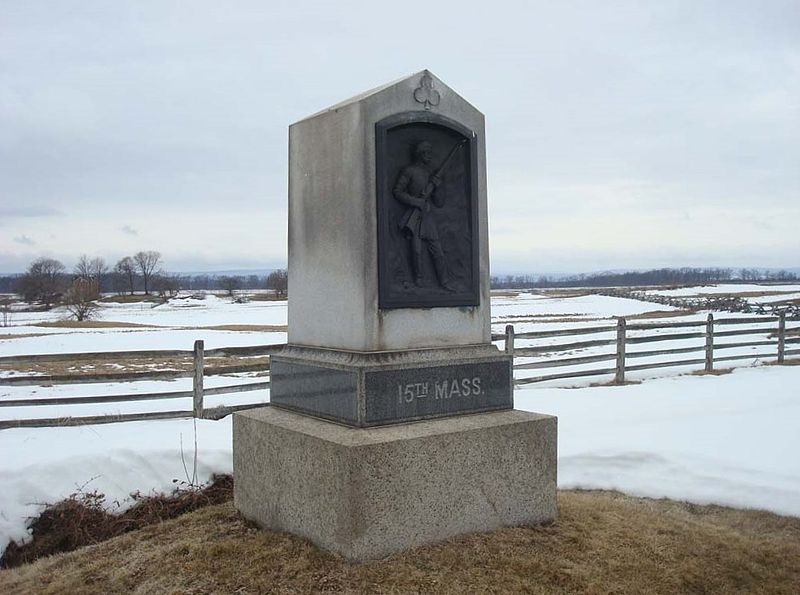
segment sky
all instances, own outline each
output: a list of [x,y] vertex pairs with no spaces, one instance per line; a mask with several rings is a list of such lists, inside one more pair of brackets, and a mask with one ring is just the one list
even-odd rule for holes
[[37,256],[56,257],[70,268],[82,253],[111,262],[140,250],[159,250],[170,272],[285,267],[287,239],[287,145],[289,124],[366,90],[427,68],[486,115],[491,266],[493,273],[544,273],[687,266],[800,267],[800,2],[761,0],[616,2],[454,1],[408,4],[361,1],[122,2],[0,0],[0,272],[21,272]]

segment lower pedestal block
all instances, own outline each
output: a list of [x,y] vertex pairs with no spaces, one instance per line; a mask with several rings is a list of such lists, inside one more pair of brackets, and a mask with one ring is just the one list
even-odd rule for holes
[[377,559],[398,551],[466,533],[547,522],[556,518],[557,421],[556,417],[514,410],[474,414],[373,428],[352,428],[273,407],[235,413],[233,423],[235,506],[245,516],[265,528],[291,532],[353,560]]

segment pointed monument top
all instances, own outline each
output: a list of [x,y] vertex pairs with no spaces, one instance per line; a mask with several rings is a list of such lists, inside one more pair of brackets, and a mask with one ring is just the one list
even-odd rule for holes
[[312,119],[331,112],[336,112],[354,104],[367,101],[382,93],[398,89],[409,89],[411,102],[408,108],[429,110],[434,109],[441,104],[443,97],[456,97],[474,109],[470,104],[426,68],[410,75],[397,79],[385,84],[371,89],[324,109],[298,121],[299,122]]

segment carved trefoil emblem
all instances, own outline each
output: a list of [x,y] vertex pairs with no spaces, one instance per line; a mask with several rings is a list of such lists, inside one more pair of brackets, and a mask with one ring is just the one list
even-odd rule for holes
[[438,91],[433,88],[433,81],[431,76],[426,73],[421,79],[419,87],[414,90],[414,97],[416,101],[423,104],[426,110],[439,105],[441,97]]

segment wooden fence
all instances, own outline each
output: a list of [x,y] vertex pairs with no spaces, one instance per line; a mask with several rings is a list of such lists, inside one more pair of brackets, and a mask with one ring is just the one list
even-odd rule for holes
[[269,389],[270,382],[244,383],[209,388],[204,386],[204,377],[227,374],[268,371],[269,366],[263,363],[220,366],[209,366],[204,362],[206,357],[240,356],[268,356],[284,345],[280,344],[242,347],[227,347],[205,351],[203,340],[197,340],[192,350],[162,350],[14,356],[0,357],[0,363],[68,362],[114,360],[133,357],[162,358],[192,356],[192,368],[184,371],[173,370],[117,373],[13,376],[0,378],[0,385],[13,386],[28,386],[130,382],[146,380],[169,380],[192,377],[192,390],[93,396],[78,396],[26,399],[0,400],[0,407],[18,407],[113,403],[186,398],[192,398],[192,409],[94,416],[79,416],[0,420],[0,429],[19,427],[49,427],[193,417],[207,419],[219,419],[237,410],[254,407],[253,403],[209,408],[204,407],[204,397],[208,396]]
[[593,291],[599,295],[631,299],[697,311],[703,311],[708,310],[724,312],[750,314],[778,316],[783,315],[790,318],[800,317],[800,304],[794,302],[798,300],[788,300],[773,302],[751,302],[746,298],[734,295],[718,295],[712,294],[704,296],[687,297],[683,296],[672,296],[625,288],[607,288]]
[[[579,366],[601,362],[613,362],[613,366],[569,371],[561,373],[515,379],[515,386],[562,379],[612,375],[616,383],[624,383],[628,372],[670,367],[701,366],[705,372],[713,372],[716,363],[761,359],[783,365],[787,357],[800,356],[800,349],[786,349],[800,342],[800,336],[795,336],[799,328],[787,329],[785,312],[775,317],[724,318],[716,320],[710,313],[705,321],[680,322],[628,323],[625,318],[619,318],[616,325],[585,327],[517,333],[512,325],[507,325],[505,335],[492,335],[493,340],[504,341],[506,352],[514,356],[514,371]],[[517,347],[518,340],[535,340],[609,333],[616,333],[613,339],[582,340],[575,342]],[[576,357],[559,356],[554,358],[530,362],[515,363],[520,359],[612,346],[614,350],[609,352]],[[669,348],[630,351],[627,346],[684,340],[701,339],[703,344]],[[767,339],[738,342],[717,342],[725,337],[768,334]],[[769,348],[769,351],[732,355],[718,354],[727,350],[743,348]],[[644,358],[666,358],[661,361],[654,361],[642,364],[630,364],[629,360]],[[674,359],[670,356],[702,353],[702,357],[687,359]],[[773,328],[737,328],[735,327],[770,324]],[[716,330],[715,326],[732,327],[734,330]],[[641,334],[654,330],[656,334]]]
[[[504,334],[493,335],[492,340],[504,343],[505,351],[514,357],[515,382],[517,386],[556,380],[609,375],[615,383],[625,383],[627,373],[659,368],[694,366],[711,373],[719,363],[758,359],[780,364],[800,355],[800,327],[787,328],[787,316],[782,313],[778,316],[715,319],[710,313],[706,320],[687,322],[629,322],[621,317],[615,325],[593,326],[578,326],[553,330],[516,333],[513,325],[508,325]],[[231,356],[268,356],[281,348],[282,344],[204,350],[203,341],[196,341],[192,351],[172,350],[41,355],[0,357],[0,363],[31,362],[63,362],[115,360],[133,356],[156,358],[183,356],[192,358],[192,369],[101,374],[35,375],[0,378],[0,385],[81,384],[193,378],[192,390],[112,395],[0,400],[0,407],[42,407],[60,405],[115,403],[182,398],[192,398],[192,409],[92,416],[0,420],[0,428],[64,426],[175,418],[219,419],[235,411],[265,404],[254,403],[206,408],[203,399],[208,396],[268,389],[271,382],[242,383],[209,388],[203,386],[206,377],[224,374],[269,371],[269,363],[208,366],[205,358]],[[577,367],[608,361],[605,367],[570,370],[530,377],[521,376],[528,370]],[[694,345],[632,351],[628,347],[686,340],[698,340]],[[550,339],[592,336],[612,333],[613,337],[548,344]],[[719,342],[723,338],[766,334],[767,338],[735,342]],[[608,352],[569,357],[568,352],[594,350],[612,347]],[[728,349],[759,349],[756,353],[726,355]],[[690,359],[673,359],[675,355],[698,354]],[[647,358],[659,360],[638,364],[629,362]],[[526,361],[544,356],[549,359]]]

